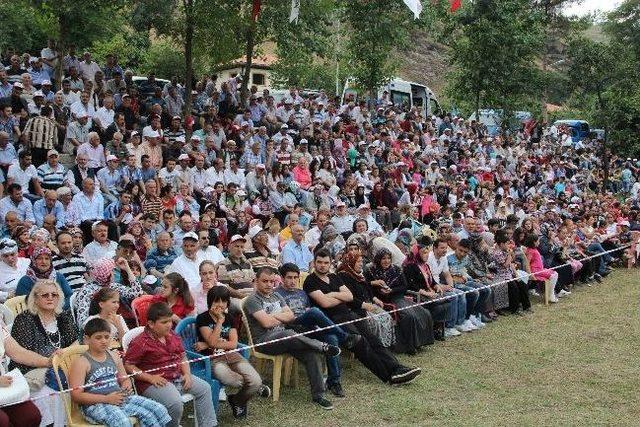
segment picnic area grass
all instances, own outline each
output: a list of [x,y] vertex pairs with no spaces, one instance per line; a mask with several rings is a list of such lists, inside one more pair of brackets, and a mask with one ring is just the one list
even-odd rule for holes
[[[578,287],[572,295],[549,307],[534,305],[535,313],[529,317],[507,316],[481,330],[437,343],[415,356],[399,356],[405,364],[421,366],[424,373],[412,384],[401,387],[385,386],[355,360],[343,357],[345,399],[331,398],[335,406],[334,411],[324,411],[311,403],[304,370],[300,368],[301,386],[297,389],[282,386],[280,402],[257,398],[251,401],[247,421],[235,421],[226,402],[220,402],[219,425],[266,426],[369,426],[463,425],[467,426],[600,425],[640,425],[640,328],[639,323],[640,287],[638,270],[615,270],[602,284]],[[270,385],[270,365],[264,381]]]

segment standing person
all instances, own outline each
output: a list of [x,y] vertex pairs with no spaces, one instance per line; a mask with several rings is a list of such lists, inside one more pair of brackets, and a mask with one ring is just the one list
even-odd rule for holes
[[[287,324],[294,320],[295,316],[282,297],[274,293],[275,277],[275,271],[267,266],[257,270],[255,281],[255,292],[246,298],[243,303],[243,311],[246,316],[254,343],[261,343],[280,338],[290,337],[297,334],[294,330],[288,328]],[[333,404],[324,397],[324,386],[320,355],[337,356],[341,353],[339,348],[305,336],[297,336],[277,342],[260,346],[261,352],[272,355],[289,354],[304,363],[311,389],[312,401],[325,410],[333,410]]]
[[[196,408],[198,426],[218,426],[213,404],[210,386],[202,379],[192,376],[189,364],[180,338],[172,331],[173,323],[172,318],[173,314],[169,306],[161,302],[155,302],[149,308],[147,314],[147,324],[143,332],[131,341],[124,358],[125,368],[129,374],[136,373],[135,378],[136,389],[140,395],[152,399],[166,407],[172,420],[167,425],[171,427],[179,427],[184,409],[181,394],[186,392],[193,395]],[[146,373],[153,369],[153,373]]]
[[238,331],[233,327],[232,320],[227,312],[230,302],[230,294],[228,288],[221,286],[215,286],[208,291],[207,296],[208,310],[197,315],[196,322],[198,341],[195,345],[195,349],[203,354],[212,355],[212,367],[214,376],[225,386],[239,389],[236,394],[226,395],[235,419],[246,418],[248,401],[256,395],[267,398],[272,394],[269,387],[263,384],[260,376],[247,360],[238,352],[225,353],[225,351],[236,349],[238,344]]
[[127,376],[120,356],[115,352],[109,351],[109,345],[111,341],[111,326],[105,319],[95,318],[89,321],[83,329],[84,341],[88,346],[88,350],[70,364],[69,384],[72,389],[71,394],[71,399],[80,405],[83,415],[93,423],[103,423],[109,426],[129,425],[129,416],[135,416],[141,427],[166,426],[171,420],[167,410],[163,405],[153,400],[134,394],[130,380]]
[[[325,249],[320,249],[314,255],[314,271],[305,280],[303,288],[315,305],[322,309],[332,321],[338,324],[344,322],[351,321],[358,318],[347,306],[353,299],[353,295],[336,274],[330,273],[331,265],[330,253]],[[354,347],[353,351],[357,359],[383,382],[393,384],[401,384],[410,382],[421,373],[421,368],[409,368],[402,365],[389,350],[385,348],[377,337],[361,322],[357,322],[341,326],[347,332],[363,336]]]

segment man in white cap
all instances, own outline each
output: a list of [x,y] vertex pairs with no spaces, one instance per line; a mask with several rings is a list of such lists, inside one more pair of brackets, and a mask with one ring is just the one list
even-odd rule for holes
[[37,169],[40,186],[44,189],[56,190],[64,185],[66,171],[64,166],[58,162],[59,155],[58,151],[54,149],[47,150],[47,162],[40,165]]
[[252,266],[244,255],[244,248],[246,243],[246,239],[238,234],[231,237],[228,247],[229,251],[228,257],[219,263],[217,267],[218,281],[228,286],[232,297],[236,299],[235,304],[241,299],[252,293],[252,283],[255,278],[255,274]]
[[331,222],[335,227],[338,232],[345,237],[353,231],[353,223],[355,218],[347,211],[346,203],[342,200],[338,200],[335,206],[335,215],[331,218]]
[[199,253],[199,237],[197,233],[190,231],[182,235],[182,255],[178,256],[165,270],[165,275],[172,272],[179,273],[187,282],[191,291],[196,291],[200,286],[199,266],[203,259],[202,254]]
[[40,115],[40,110],[45,104],[44,95],[41,90],[36,90],[33,95],[32,101],[28,103],[28,114],[32,117]]
[[158,131],[151,129],[144,128],[146,129],[143,132],[143,138],[144,140],[141,146],[141,156],[147,154],[151,162],[152,167],[158,170],[162,167],[163,161],[162,149],[160,145],[160,140],[161,136]]
[[262,189],[267,188],[265,165],[259,162],[255,167],[255,169],[248,173],[246,177],[246,189],[249,194],[254,193],[261,193]]
[[19,279],[25,275],[31,261],[27,258],[18,257],[18,246],[16,242],[8,238],[5,238],[0,241],[0,302],[3,302],[15,295],[15,290]]
[[107,161],[107,166],[101,169],[97,172],[97,176],[102,194],[108,204],[118,201],[118,193],[122,190],[122,175],[118,167],[119,165],[119,160],[114,154],[109,154],[106,159]]

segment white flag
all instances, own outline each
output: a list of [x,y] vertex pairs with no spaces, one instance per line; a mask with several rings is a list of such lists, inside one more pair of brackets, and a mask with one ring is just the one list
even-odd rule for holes
[[300,8],[300,0],[291,0],[291,9],[289,18],[289,22],[291,23],[295,21],[297,24]]
[[422,5],[420,0],[403,0],[409,9],[413,12],[415,19],[419,19],[421,11],[423,10]]

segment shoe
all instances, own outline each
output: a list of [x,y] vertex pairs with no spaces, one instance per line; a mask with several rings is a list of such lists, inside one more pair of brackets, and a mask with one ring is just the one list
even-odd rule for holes
[[484,314],[482,314],[480,315],[480,319],[484,324],[488,323],[493,322],[493,319],[488,316]]
[[477,328],[481,328],[486,326],[480,319],[478,316],[472,315],[469,320],[473,323],[473,325],[477,327]]
[[327,382],[326,387],[326,389],[331,392],[334,396],[341,398],[347,397],[346,396],[340,383],[337,383],[330,385]]
[[325,343],[322,347],[322,353],[329,357],[335,357],[341,354],[341,351],[340,347],[328,344]]
[[493,320],[497,320],[498,318],[498,314],[494,311],[490,311],[492,312],[487,313],[488,317],[492,319]]
[[460,333],[456,328],[446,328],[444,334],[445,338],[450,337],[452,337],[461,335],[461,331]]
[[327,399],[323,397],[317,397],[319,398],[314,398],[313,401],[315,403],[323,409],[326,410],[333,410],[334,408],[332,402]]
[[460,332],[470,332],[474,330],[474,329],[469,328],[466,324],[466,322],[463,323],[455,326],[455,330],[456,329]]
[[571,295],[571,293],[562,289],[557,293],[557,297],[559,298],[563,298],[563,297]]
[[358,334],[348,334],[346,338],[345,339],[343,344],[346,349],[351,350],[359,343],[362,338],[362,336]]
[[417,376],[421,374],[421,368],[415,367],[417,368],[401,368],[398,373],[394,374],[391,378],[390,383],[394,385],[402,384],[406,384],[414,380]]
[[471,329],[471,330],[475,330],[479,329],[470,319],[466,319],[468,320],[465,320],[464,325]]
[[549,302],[552,303],[557,303],[559,301],[556,295],[554,294],[549,298]]
[[220,388],[219,397],[219,401],[225,401],[227,400],[227,396],[226,392],[224,388]]
[[540,295],[536,290],[532,289],[531,289],[528,291],[530,295],[537,298],[541,296]]
[[567,295],[571,295],[572,291],[567,288],[564,288],[559,292],[563,292]]
[[234,403],[234,399],[235,395],[229,395],[228,398],[228,403],[230,404],[233,416],[236,419],[241,419],[246,418],[247,414],[247,405],[238,405]]
[[599,274],[595,274],[594,277],[597,283],[602,283],[602,281],[603,277]]
[[264,384],[262,384],[257,395],[263,398],[269,398],[271,395],[271,391],[270,387]]

